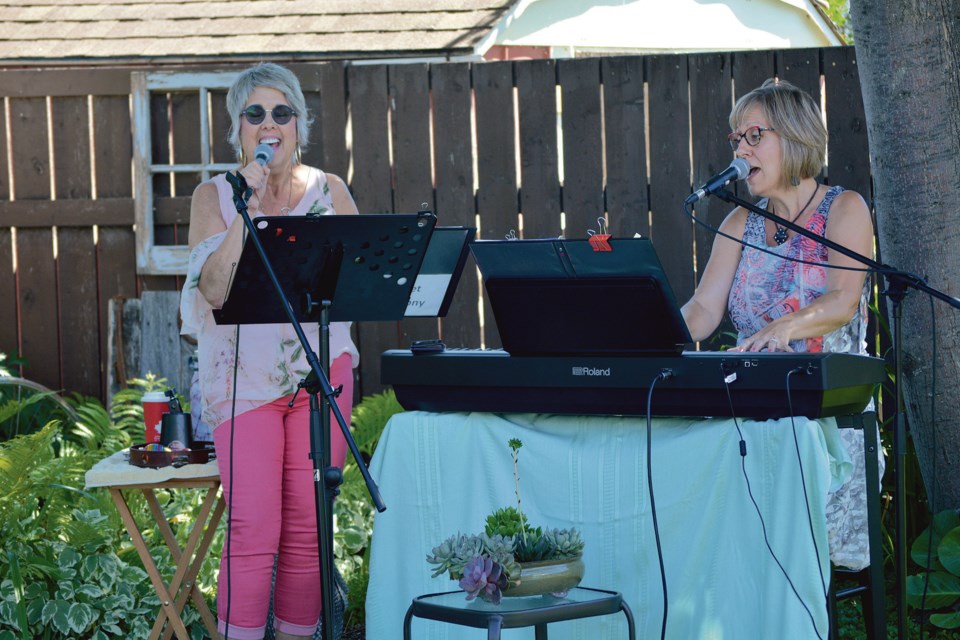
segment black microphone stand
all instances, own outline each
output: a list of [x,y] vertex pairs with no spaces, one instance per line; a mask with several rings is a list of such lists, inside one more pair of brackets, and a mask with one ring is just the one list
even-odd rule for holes
[[[342,470],[331,465],[330,436],[330,411],[332,410],[353,456],[357,462],[377,511],[384,512],[386,507],[335,400],[341,391],[332,388],[324,367],[311,347],[262,245],[249,215],[247,201],[253,192],[241,174],[226,173],[227,179],[234,189],[234,203],[247,231],[247,238],[254,246],[272,286],[278,295],[285,314],[296,334],[312,372],[297,387],[309,393],[311,450],[309,454],[314,464],[314,478],[317,508],[318,548],[321,572],[322,622],[322,639],[336,640],[333,617],[334,567],[333,499],[339,494],[339,486],[342,482]],[[322,300],[322,305],[320,325],[320,345],[324,363],[329,363],[329,312],[330,300]]]
[[892,302],[895,381],[894,388],[896,403],[893,421],[894,476],[895,498],[895,548],[894,552],[897,590],[898,638],[906,638],[906,578],[907,558],[905,488],[906,433],[901,385],[902,367],[901,333],[902,303],[909,288],[916,289],[960,309],[960,300],[929,286],[918,276],[875,261],[792,222],[778,217],[768,211],[735,196],[725,189],[720,189],[713,194],[726,202],[738,205],[854,260],[883,275],[888,286],[882,293]]

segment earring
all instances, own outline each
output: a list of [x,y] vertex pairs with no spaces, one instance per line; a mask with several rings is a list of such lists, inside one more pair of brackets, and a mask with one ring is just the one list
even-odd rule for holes
[[302,164],[302,151],[301,147],[298,142],[295,151],[295,163],[298,165]]
[[245,150],[241,149],[240,154],[240,163],[241,167],[245,167],[247,164],[247,159],[246,155]]
[[800,178],[797,176],[793,176],[792,178],[791,176],[790,184],[794,187],[798,187],[800,184]]

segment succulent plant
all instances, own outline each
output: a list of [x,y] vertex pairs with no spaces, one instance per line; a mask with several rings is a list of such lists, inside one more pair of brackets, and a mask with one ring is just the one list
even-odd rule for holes
[[432,578],[446,573],[466,591],[468,601],[478,597],[498,604],[503,591],[520,584],[521,563],[550,560],[563,560],[580,557],[584,548],[584,542],[576,528],[543,530],[530,525],[525,514],[520,510],[518,452],[523,443],[513,438],[508,443],[512,452],[516,487],[517,507],[501,507],[487,517],[484,532],[476,535],[458,534],[447,539],[432,549],[426,560],[435,567]]
[[483,553],[483,541],[479,536],[459,533],[448,538],[439,545],[432,549],[432,554],[427,556],[427,561],[431,564],[437,565],[431,577],[436,577],[447,572],[454,579],[458,579],[462,576],[464,568],[471,559]]
[[494,604],[499,604],[502,597],[502,590],[506,588],[508,584],[507,578],[504,574],[502,566],[490,558],[478,555],[471,559],[464,568],[463,576],[459,581],[459,586],[467,593],[466,600],[472,600],[478,597]]
[[525,515],[513,507],[505,507],[497,510],[488,516],[486,520],[485,532],[490,536],[497,535],[506,536],[518,536],[525,532],[528,535],[532,532]]
[[582,555],[585,544],[578,530],[574,528],[566,529],[557,529],[555,528],[544,533],[543,538],[546,542],[546,546],[551,549],[551,558],[560,559],[574,558]]

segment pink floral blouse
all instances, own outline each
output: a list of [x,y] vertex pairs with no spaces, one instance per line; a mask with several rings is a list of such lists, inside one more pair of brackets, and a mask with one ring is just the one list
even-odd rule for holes
[[[225,230],[202,241],[191,251],[186,279],[181,296],[182,335],[196,335],[198,343],[199,382],[203,421],[214,428],[230,418],[232,400],[236,395],[236,415],[248,411],[295,392],[299,381],[307,375],[310,368],[293,328],[285,324],[238,325],[222,325],[217,325],[212,316],[213,309],[198,289],[200,272],[207,259],[222,243],[226,234]],[[325,173],[312,168],[305,195],[289,215],[318,215],[335,214]],[[330,326],[330,362],[343,354],[350,354],[355,368],[360,356],[350,336],[350,322],[332,322]],[[222,174],[211,179],[218,189],[222,217],[228,228],[238,214],[234,205],[232,187]],[[304,324],[303,329],[314,352],[319,354],[319,324]],[[234,369],[236,369],[236,385],[234,389]]]
[[[828,257],[827,248],[810,239],[797,234],[780,246],[767,246],[763,217],[749,212],[742,241],[770,250],[771,254],[744,246],[728,299],[728,310],[738,334],[738,344],[775,319],[803,308],[825,293],[827,284],[827,267],[799,263],[794,260],[826,264]],[[852,429],[840,429],[839,434],[853,466],[851,477],[827,497],[827,523],[831,560],[837,565],[859,570],[869,565],[869,546],[866,505],[865,460],[863,432]],[[790,345],[796,352],[843,352],[866,355],[866,338],[869,280],[865,280],[858,310],[847,323],[826,335],[791,341]],[[833,186],[804,227],[809,230],[824,236],[832,203],[844,188]],[[884,464],[882,451],[878,454],[882,476]],[[766,200],[761,200],[757,206],[766,207]]]

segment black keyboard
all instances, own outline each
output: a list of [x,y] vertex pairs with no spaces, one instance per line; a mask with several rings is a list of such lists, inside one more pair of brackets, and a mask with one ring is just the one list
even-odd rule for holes
[[883,359],[843,353],[771,353],[685,352],[676,356],[513,356],[501,350],[452,349],[414,354],[409,350],[388,350],[382,355],[381,382],[393,386],[398,400],[405,409],[438,412],[523,412],[598,415],[646,415],[648,389],[656,378],[650,411],[656,416],[780,418],[791,415],[813,418],[852,414],[862,411],[871,399],[875,386],[887,377]]

